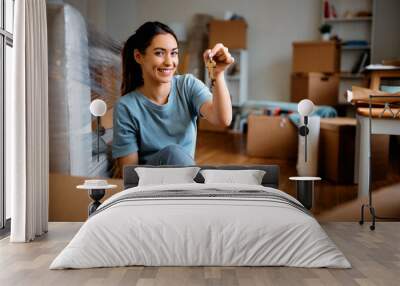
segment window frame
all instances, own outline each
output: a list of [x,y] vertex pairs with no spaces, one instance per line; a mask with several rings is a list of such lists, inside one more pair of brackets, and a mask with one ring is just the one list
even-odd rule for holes
[[[6,119],[5,116],[6,84],[7,84],[5,79],[6,75],[6,46],[13,48],[13,34],[6,30],[6,0],[0,0],[0,11],[1,15],[0,28],[0,60],[1,64],[0,69],[0,120],[1,118],[0,127],[0,237],[6,235],[10,230],[10,219],[6,219],[6,200],[5,177],[5,129],[6,125],[5,123]],[[12,12],[13,10],[14,15],[12,15],[13,19],[15,14],[15,0],[11,0],[13,7]]]

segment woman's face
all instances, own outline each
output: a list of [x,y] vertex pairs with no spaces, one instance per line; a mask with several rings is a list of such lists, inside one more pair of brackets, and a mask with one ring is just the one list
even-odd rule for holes
[[174,37],[170,34],[160,34],[155,36],[152,40],[151,44],[147,48],[144,55],[137,51],[135,51],[135,57],[136,61],[140,64],[142,68],[143,78],[145,82],[149,80],[154,82],[161,83],[166,83],[170,82],[176,70],[178,63],[178,46],[176,41]]

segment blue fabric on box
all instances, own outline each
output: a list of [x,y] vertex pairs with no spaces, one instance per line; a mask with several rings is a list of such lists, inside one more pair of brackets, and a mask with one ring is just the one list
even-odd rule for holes
[[[290,111],[294,112],[288,115],[289,119],[297,126],[301,125],[300,124],[301,117],[298,111],[298,103],[285,102],[273,101],[264,101],[268,109],[279,108],[283,111],[284,111],[288,112]],[[312,116],[318,116],[322,118],[328,118],[337,117],[337,113],[336,109],[330,106],[326,106],[320,105],[322,106],[315,106],[314,111],[309,115]]]
[[364,40],[350,40],[346,41],[343,41],[342,44],[344,46],[348,46],[346,47],[350,46],[359,47],[368,46],[369,44],[369,42]]
[[[316,106],[314,110],[310,115],[311,116],[318,116],[322,118],[330,118],[337,117],[337,112],[333,107],[329,106]],[[296,125],[299,126],[301,122],[301,117],[299,113],[293,113],[289,115],[289,119]]]
[[382,85],[380,88],[382,91],[390,93],[395,93],[400,92],[400,86],[392,86]]

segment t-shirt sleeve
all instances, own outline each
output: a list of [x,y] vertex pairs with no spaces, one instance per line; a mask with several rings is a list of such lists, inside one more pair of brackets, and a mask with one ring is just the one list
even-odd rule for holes
[[113,118],[113,133],[112,154],[113,158],[117,158],[125,156],[138,151],[138,144],[137,135],[138,131],[137,127],[135,123],[131,117],[129,111],[127,107],[119,101],[114,107]]
[[192,75],[188,74],[187,76],[186,83],[188,87],[189,92],[188,97],[189,95],[189,101],[195,113],[195,116],[201,116],[200,111],[201,106],[207,101],[212,101],[212,95],[209,89],[203,82],[196,78]]

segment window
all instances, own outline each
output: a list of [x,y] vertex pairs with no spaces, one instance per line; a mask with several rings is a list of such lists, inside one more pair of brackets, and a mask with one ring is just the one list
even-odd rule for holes
[[9,228],[9,220],[11,216],[10,207],[10,194],[5,189],[5,173],[5,143],[5,102],[11,93],[11,73],[13,66],[12,58],[13,36],[14,6],[15,0],[0,0],[0,64],[1,62],[0,71],[0,226],[1,230],[0,235],[9,229],[5,229],[6,225]]

